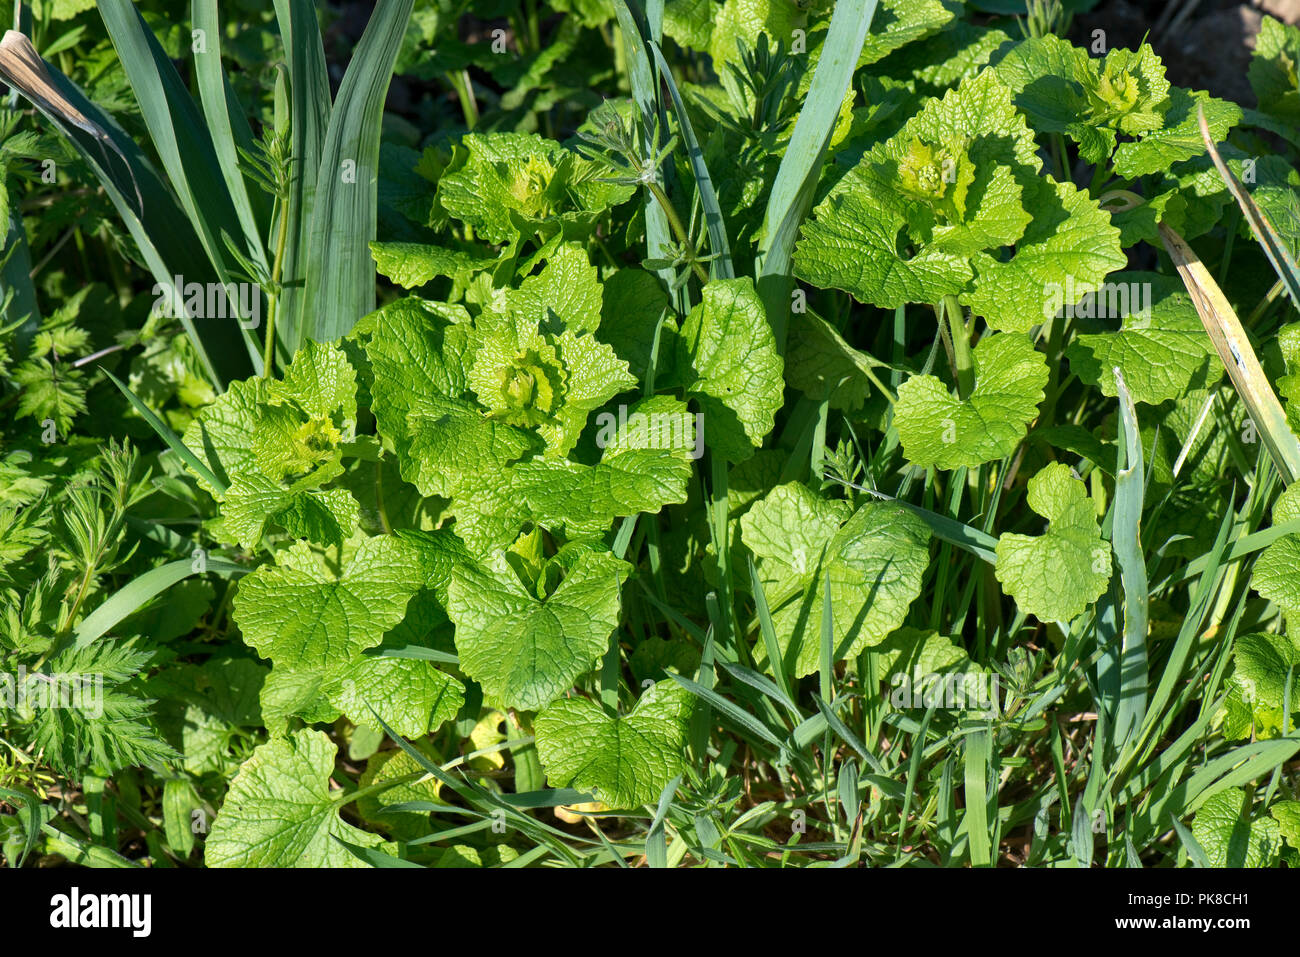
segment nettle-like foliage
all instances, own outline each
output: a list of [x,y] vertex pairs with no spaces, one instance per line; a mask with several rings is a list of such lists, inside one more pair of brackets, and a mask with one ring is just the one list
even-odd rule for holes
[[[439,201],[479,232],[513,251],[524,236],[551,235],[521,263],[504,254],[491,271],[467,268],[482,257],[439,256],[437,249],[375,247],[381,267],[402,278],[466,272],[463,302],[399,299],[368,317],[341,343],[307,344],[278,380],[257,378],[234,384],[192,423],[184,440],[219,479],[220,517],[209,526],[217,538],[252,548],[276,542],[275,557],[240,583],[233,614],[246,642],[273,665],[260,694],[261,716],[272,731],[287,732],[290,718],[319,723],[343,714],[359,725],[379,718],[402,735],[419,737],[456,715],[465,699],[464,683],[435,664],[454,648],[458,669],[497,707],[537,713],[538,746],[553,782],[591,788],[617,807],[650,800],[679,767],[691,698],[675,685],[659,687],[623,719],[559,700],[600,662],[620,624],[621,592],[632,567],[603,541],[616,520],[685,502],[698,436],[690,404],[703,411],[711,443],[735,460],[747,459],[769,431],[781,400],[781,364],[758,296],[750,279],[713,282],[681,325],[665,320],[659,346],[665,372],[654,394],[643,391],[628,362],[647,362],[616,328],[602,336],[605,288],[582,246],[564,238],[573,221],[601,212],[610,192],[574,190],[578,157],[536,137],[474,137],[467,165],[444,181]],[[214,836],[216,863],[243,839],[237,800]],[[613,736],[605,766],[583,760],[589,734]],[[507,179],[517,207],[471,201]],[[618,396],[626,406],[596,426],[592,416]],[[275,861],[301,860],[293,848],[277,846]],[[277,763],[281,752],[271,750],[261,760]]]
[[[534,744],[545,780],[623,810],[653,803],[684,766],[697,697],[675,677],[701,678],[719,647],[753,669],[751,687],[798,696],[797,680],[858,660],[860,692],[921,667],[935,673],[991,667],[989,647],[969,648],[945,587],[1016,623],[989,643],[1004,652],[1020,628],[1041,629],[1071,651],[1120,640],[1118,603],[1146,563],[1204,553],[1231,502],[1227,471],[1252,472],[1238,437],[1248,425],[1186,287],[1153,256],[1161,224],[1191,238],[1208,234],[1232,200],[1204,153],[1196,112],[1219,141],[1244,117],[1236,105],[1171,85],[1151,47],[1092,55],[1052,36],[1015,40],[996,29],[955,24],[952,4],[885,2],[828,138],[830,154],[793,251],[794,309],[777,317],[763,282],[743,274],[761,238],[761,205],[813,72],[774,38],[805,28],[817,54],[831,5],[749,4],[669,4],[665,31],[682,46],[712,55],[720,83],[692,89],[677,118],[695,121],[733,246],[725,266],[709,230],[684,228],[668,258],[644,257],[647,214],[631,201],[662,202],[654,157],[609,162],[532,133],[468,133],[447,153],[429,150],[418,169],[434,187],[418,204],[439,240],[373,243],[378,270],[403,290],[336,342],[309,342],[275,375],[235,382],[188,425],[182,441],[209,471],[194,476],[219,505],[206,530],[220,542],[268,557],[239,583],[231,608],[244,642],[271,665],[251,682],[269,739],[242,763],[206,847],[209,864],[355,864],[339,842],[390,853],[395,846],[344,821],[329,783],[336,745],[311,725],[383,726],[421,746],[449,722],[486,751],[503,740],[479,721],[482,705]],[[1230,739],[1283,735],[1296,648],[1261,616],[1256,633],[1237,639],[1222,725]],[[399,839],[420,830],[408,813],[384,814],[386,803],[434,801],[442,784],[416,779],[423,764],[408,752],[375,754],[361,783],[360,815]],[[1300,609],[1300,533],[1262,547],[1250,586],[1293,626]],[[638,590],[706,637],[698,648],[630,623]],[[1256,201],[1279,213],[1300,177],[1275,156],[1251,166]],[[1266,35],[1259,72],[1279,117],[1296,106],[1280,64],[1292,39]],[[1296,424],[1300,335],[1292,325],[1279,336],[1281,394]],[[632,105],[613,103],[600,116],[606,146],[664,132],[624,128]],[[1276,526],[1300,518],[1295,484],[1272,507]],[[1215,816],[1228,810],[1206,803],[1196,821],[1214,855]],[[680,157],[665,164],[688,189],[698,167]],[[635,704],[618,697],[624,667],[640,686]],[[1140,523],[1154,514],[1156,542],[1138,543]],[[1224,146],[1230,168],[1244,175],[1246,155]],[[1221,503],[1188,511],[1179,495]],[[1211,408],[1223,427],[1202,429]]]

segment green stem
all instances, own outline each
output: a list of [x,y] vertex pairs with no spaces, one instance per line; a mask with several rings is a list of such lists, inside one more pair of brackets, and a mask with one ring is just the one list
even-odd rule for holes
[[967,399],[974,388],[973,358],[970,341],[970,329],[963,314],[963,310],[955,295],[948,295],[942,301],[941,307],[951,334],[960,398]]
[[472,82],[466,69],[452,71],[447,74],[447,78],[455,91],[461,107],[467,129],[472,131],[477,126],[480,114],[472,86]]
[[272,292],[268,293],[268,315],[265,339],[263,376],[269,378],[273,376],[275,349],[275,334],[278,309],[278,286],[282,273],[283,260],[287,243],[287,207],[281,204],[276,250],[273,265],[270,286]]
[[683,223],[675,209],[658,183],[651,181],[645,184],[669,220],[669,224],[678,240],[686,250],[693,270],[702,283],[706,283],[710,280],[708,275],[696,259],[696,250]]

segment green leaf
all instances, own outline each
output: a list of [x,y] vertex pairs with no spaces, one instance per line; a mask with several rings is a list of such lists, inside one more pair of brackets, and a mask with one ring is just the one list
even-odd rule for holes
[[496,262],[492,257],[464,251],[411,242],[371,242],[370,247],[378,272],[403,288],[410,289],[422,286],[437,277],[448,277],[460,284],[466,283],[472,274],[490,267]]
[[612,809],[632,808],[655,802],[668,782],[684,770],[685,747],[695,698],[685,689],[671,681],[660,681],[647,690],[629,714],[610,718],[596,702],[578,697],[557,700],[538,715],[535,724],[537,748],[551,787],[571,787],[591,794]]
[[739,63],[738,44],[742,41],[751,49],[757,48],[759,33],[765,33],[769,42],[774,44],[779,40],[789,40],[795,28],[803,24],[803,13],[793,0],[726,0],[716,13],[707,51],[712,58],[715,72],[720,76],[726,73],[725,63],[732,61]]
[[341,571],[331,573],[305,543],[298,543],[280,552],[275,565],[264,565],[243,580],[234,600],[234,617],[247,643],[278,665],[325,668],[349,661],[365,649],[378,643],[384,633],[402,620],[407,603],[426,580],[411,546],[393,536],[365,538]]
[[222,527],[241,545],[253,549],[260,543],[268,520],[280,526],[292,537],[305,539],[316,544],[339,546],[358,528],[361,508],[347,489],[320,490],[300,486],[316,481],[311,475],[286,489],[260,473],[250,471],[238,476],[228,489],[222,505]]
[[473,227],[488,243],[516,243],[523,230],[589,228],[604,211],[629,200],[635,191],[630,187],[599,182],[599,167],[554,142],[532,133],[467,134],[461,141],[466,153],[464,165],[444,175],[439,183],[438,198],[447,212]]
[[1047,363],[1027,336],[1011,333],[986,335],[974,348],[975,387],[965,401],[954,397],[940,379],[930,375],[914,376],[900,385],[893,418],[907,459],[917,466],[950,469],[962,466],[974,466],[1011,455],[1026,435],[1028,422],[1036,415],[1048,377]]
[[357,724],[364,724],[372,709],[389,725],[405,737],[419,739],[455,717],[464,703],[464,688],[460,682],[440,671],[428,660],[362,654],[352,663],[334,674],[324,683],[323,692],[331,703]]
[[892,502],[867,501],[851,514],[847,502],[822,499],[797,482],[778,486],[757,502],[741,518],[742,541],[755,556],[785,664],[798,678],[815,672],[819,666],[822,611],[828,579],[835,641],[833,656],[837,662],[883,642],[902,623],[913,600],[920,594],[922,577],[929,560],[929,532],[924,522],[911,512]]
[[1256,868],[1273,866],[1280,850],[1280,831],[1277,821],[1267,818],[1249,819],[1248,813],[1246,793],[1236,788],[1228,788],[1205,801],[1197,811],[1192,826],[1192,833],[1205,852],[1211,866],[1218,868]]
[[873,369],[884,367],[874,357],[851,346],[835,328],[820,318],[809,313],[795,321],[785,361],[785,371],[788,384],[806,393],[811,399],[828,399],[831,407],[847,411],[857,411],[863,407],[875,386]]
[[1155,405],[1167,400],[1182,398],[1188,391],[1212,388],[1222,374],[1222,366],[1185,288],[1179,280],[1155,274],[1134,272],[1113,274],[1099,291],[1088,293],[1072,311],[1076,318],[1122,319],[1121,328],[1114,332],[1078,335],[1066,350],[1072,369],[1085,382],[1099,386],[1104,395],[1116,396],[1116,385],[1112,370],[1118,367],[1134,400]]
[[1261,110],[1293,127],[1300,124],[1300,85],[1297,81],[1297,65],[1300,61],[1300,30],[1269,16],[1264,16],[1256,39],[1252,58],[1248,71],[1248,78]]
[[715,280],[705,285],[701,300],[684,320],[677,342],[677,370],[686,391],[697,399],[704,414],[705,436],[709,446],[729,461],[738,463],[749,458],[773,427],[775,414],[783,405],[783,366],[761,301],[749,277],[732,280]]
[[[616,395],[638,384],[611,347],[586,332],[576,335],[555,312],[560,309],[571,315],[579,328],[592,328],[600,319],[600,290],[582,253],[582,268],[590,283],[590,297],[581,291],[581,281],[569,282],[565,293],[549,287],[549,279],[530,289],[528,281],[518,293],[504,296],[512,308],[509,316],[486,311],[480,314],[474,325],[469,385],[494,417],[518,428],[536,428],[551,455],[565,456],[578,441],[589,414]],[[542,277],[561,267],[549,267]]]
[[1197,104],[1203,106],[1207,122],[1216,143],[1225,140],[1230,128],[1240,122],[1243,113],[1236,104],[1215,98],[1202,91],[1190,91],[1172,86],[1163,128],[1150,132],[1137,141],[1120,144],[1114,152],[1114,171],[1125,179],[1167,171],[1173,164],[1202,155],[1204,148],[1197,117]]
[[1282,723],[1286,706],[1286,687],[1289,678],[1292,684],[1289,732],[1294,732],[1300,706],[1300,649],[1288,636],[1261,633],[1239,636],[1233,648],[1233,671],[1227,682],[1229,693],[1225,735],[1231,738],[1273,738],[1283,733]]
[[1300,850],[1300,801],[1279,801],[1270,808],[1270,815],[1278,822],[1280,834],[1293,850]]
[[1052,462],[1029,480],[1027,499],[1030,508],[1050,522],[1046,533],[1037,537],[1005,532],[997,541],[995,573],[1005,592],[1013,597],[1022,610],[1045,621],[1069,622],[1102,594],[1110,578],[1111,562],[1109,546],[1102,540],[1093,507],[1082,481],[1075,477],[1067,465]]
[[344,822],[338,815],[340,792],[330,791],[329,778],[333,771],[336,748],[324,733],[305,728],[286,738],[275,739],[258,747],[236,774],[205,844],[205,863],[210,867],[360,867],[365,865],[335,841],[335,837],[363,847],[380,847],[385,842],[377,835],[364,832]]
[[[1251,585],[1263,597],[1273,602],[1280,608],[1293,635],[1300,629],[1300,534],[1288,534],[1269,545],[1257,558],[1252,574]],[[1289,486],[1273,505],[1272,519],[1275,526],[1300,518],[1300,481]]]
[[1078,296],[1100,285],[1108,274],[1128,264],[1119,242],[1119,230],[1110,223],[1110,216],[1088,194],[1071,185],[1041,180],[1025,191],[1025,207],[1037,212],[1015,247],[1015,254],[1003,262],[984,252],[974,257],[976,274],[972,291],[959,297],[996,330],[1025,332],[1045,319],[1044,306],[1053,289],[1061,287],[1063,277],[1070,277]]
[[563,243],[549,253],[544,268],[537,274],[526,278],[517,290],[506,291],[504,295],[507,310],[520,319],[542,328],[557,327],[578,335],[595,330],[601,322],[603,290],[597,271],[590,263],[583,247],[575,243]]
[[859,59],[859,66],[866,66],[877,62],[893,51],[937,32],[955,21],[956,12],[952,6],[939,0],[881,0]]
[[577,678],[591,670],[607,649],[610,634],[619,624],[620,588],[631,567],[608,554],[574,545],[553,560],[563,580],[543,598],[522,582],[502,551],[496,552],[486,564],[471,563],[453,568],[447,611],[456,627],[456,646],[463,671],[480,683],[489,700],[526,711],[541,708],[564,693]]

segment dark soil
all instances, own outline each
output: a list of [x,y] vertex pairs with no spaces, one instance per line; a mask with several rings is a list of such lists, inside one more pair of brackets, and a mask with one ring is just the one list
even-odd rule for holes
[[1126,0],[1105,0],[1093,10],[1076,17],[1069,37],[1078,44],[1090,48],[1096,29],[1105,30],[1106,47],[1136,47],[1145,37],[1164,61],[1170,81],[1184,87],[1203,90],[1246,106],[1254,106],[1254,97],[1247,79],[1247,70],[1263,15],[1268,14],[1291,24],[1300,23],[1300,0],[1256,0],[1244,3],[1227,0],[1161,0],[1137,4]]

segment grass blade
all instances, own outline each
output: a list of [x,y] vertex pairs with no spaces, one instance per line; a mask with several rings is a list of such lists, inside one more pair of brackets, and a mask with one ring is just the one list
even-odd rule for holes
[[791,264],[797,234],[811,204],[824,157],[877,6],[877,0],[841,0],[835,6],[829,30],[807,96],[771,190],[763,224],[755,271],[779,350],[784,351],[792,285]]
[[1135,406],[1119,369],[1115,368],[1114,373],[1120,408],[1121,435],[1116,474],[1115,507],[1112,536],[1112,544],[1119,567],[1123,594],[1123,634],[1119,665],[1120,687],[1113,741],[1120,752],[1145,721],[1148,683],[1146,640],[1148,621],[1148,580],[1140,540],[1140,529],[1144,491],[1144,460]]
[[369,244],[376,238],[378,207],[377,193],[379,152],[384,102],[415,0],[379,0],[342,80],[325,136],[313,205],[305,274],[305,287],[297,333],[289,351],[296,351],[306,339],[329,341],[348,333],[361,317],[375,310],[376,271]]
[[[221,62],[221,31],[216,0],[193,0],[191,7],[192,27],[203,40],[194,44],[195,75],[207,128],[212,139],[214,152],[230,198],[243,231],[245,249],[250,252],[252,260],[269,274],[265,251],[253,206],[239,162],[238,149],[252,149],[253,138],[245,116],[227,81]],[[262,191],[256,191],[256,197],[263,197]]]
[[112,373],[106,370],[102,370],[124,395],[145,421],[173,452],[190,468],[210,485],[224,493],[228,485],[209,469],[149,407]]
[[[217,278],[202,242],[184,209],[136,144],[66,76],[43,60],[25,67],[20,52],[31,44],[20,34],[10,30],[0,47],[0,76],[16,90],[20,90],[77,150],[104,188],[140,251],[151,276],[166,290],[177,274],[200,283]],[[255,372],[254,355],[236,322],[195,323],[186,313],[180,295],[173,295],[173,307],[196,350],[199,359],[212,382],[219,387]]]
[[735,272],[724,222],[715,189],[683,100],[670,70],[657,43],[651,40],[649,45],[669,93],[696,181],[710,242],[710,251],[718,256],[711,264],[711,274],[713,278],[734,278]]
[[1197,108],[1200,131],[1208,152],[1219,174],[1238,203],[1253,233],[1263,249],[1270,263],[1289,294],[1293,305],[1300,307],[1300,268],[1266,216],[1225,164],[1215,145],[1204,114],[1203,104],[1198,102]]
[[210,558],[200,565],[187,558],[157,567],[139,576],[120,589],[85,618],[74,633],[74,647],[80,650],[104,635],[107,631],[142,607],[149,601],[173,585],[193,575],[210,572],[225,576],[241,574],[249,570],[241,566]]
[[130,82],[161,163],[222,282],[230,281],[225,242],[245,241],[240,251],[250,259],[259,254],[247,242],[245,231],[230,194],[211,133],[179,75],[140,14],[128,0],[101,0],[97,6]]
[[964,817],[968,839],[971,864],[976,867],[988,866],[992,861],[987,812],[987,770],[989,755],[989,731],[983,730],[967,735],[964,762],[964,789],[966,809]]
[[332,105],[323,41],[311,0],[275,0],[276,13],[288,63],[290,115],[290,189],[288,201],[279,215],[287,218],[282,268],[282,288],[278,297],[277,314],[278,338],[282,346],[281,359],[287,359],[300,344],[307,252],[310,244],[311,224],[322,151]]
[[1192,298],[1197,311],[1218,354],[1284,481],[1289,485],[1300,477],[1300,442],[1291,431],[1284,412],[1235,313],[1217,284],[1190,246],[1175,231],[1160,223],[1159,230],[1163,242]]

